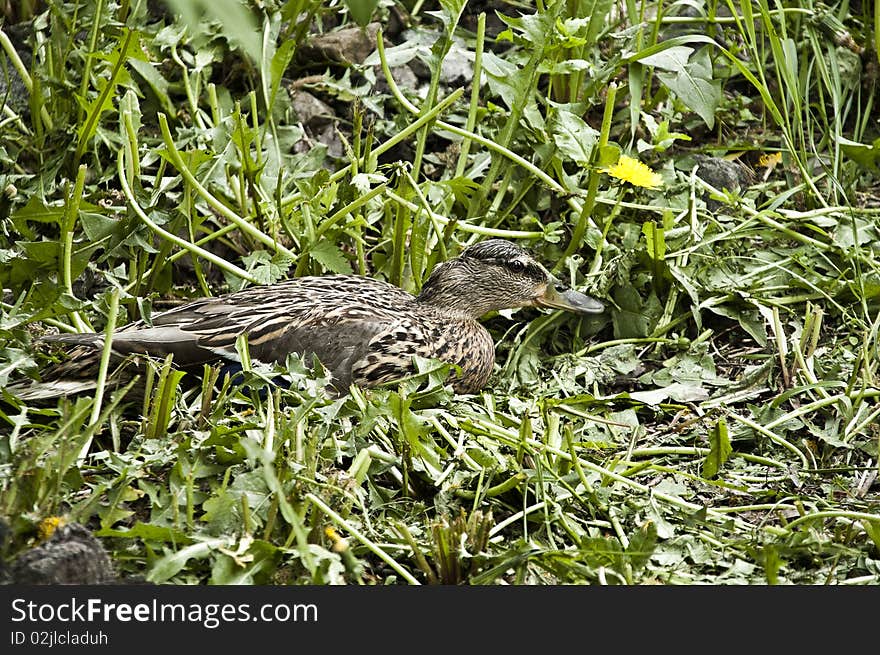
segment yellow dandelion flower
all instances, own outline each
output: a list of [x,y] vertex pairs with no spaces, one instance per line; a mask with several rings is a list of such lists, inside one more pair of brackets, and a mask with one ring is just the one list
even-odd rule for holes
[[639,161],[626,155],[621,155],[615,165],[601,171],[607,173],[613,177],[637,186],[652,189],[662,186],[662,177],[646,165]]
[[48,540],[54,533],[57,529],[66,523],[66,521],[63,517],[51,516],[44,519],[38,524],[37,529],[38,535],[41,541]]
[[342,553],[348,549],[348,544],[347,540],[340,536],[336,530],[331,526],[327,526],[324,530],[325,535],[333,542],[331,549],[337,553]]
[[772,154],[764,154],[759,158],[758,165],[765,168],[774,168],[777,164],[781,163],[782,159],[781,152],[777,152]]

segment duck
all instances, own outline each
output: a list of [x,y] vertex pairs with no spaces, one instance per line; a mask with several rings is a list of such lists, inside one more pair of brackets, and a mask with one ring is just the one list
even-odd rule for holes
[[[271,285],[251,287],[227,294],[190,301],[153,316],[150,321],[140,320],[120,327],[112,334],[111,353],[116,358],[143,355],[158,357],[173,355],[174,366],[186,370],[199,370],[206,364],[241,364],[235,342],[245,334],[251,361],[268,364],[283,363],[291,352],[306,359],[316,357],[330,375],[332,386],[342,394],[352,385],[369,388],[392,383],[415,373],[413,356],[436,359],[454,365],[449,381],[457,394],[476,393],[487,385],[495,362],[495,342],[479,319],[494,310],[535,307],[593,316],[605,311],[601,301],[566,286],[523,248],[508,240],[492,238],[468,246],[458,256],[436,265],[416,296],[388,282],[360,275],[302,276]],[[104,333],[56,334],[43,339],[70,347],[69,359],[42,377],[44,381],[60,381],[72,371],[95,370],[104,346]],[[55,395],[66,392],[59,386]]]

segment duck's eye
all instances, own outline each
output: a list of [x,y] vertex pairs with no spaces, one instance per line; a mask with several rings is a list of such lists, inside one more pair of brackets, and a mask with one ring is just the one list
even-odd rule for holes
[[510,270],[516,273],[521,273],[525,269],[525,265],[522,261],[518,260],[513,260],[508,263]]

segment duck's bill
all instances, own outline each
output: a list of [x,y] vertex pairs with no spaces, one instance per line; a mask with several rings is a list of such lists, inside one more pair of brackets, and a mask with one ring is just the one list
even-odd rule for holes
[[604,305],[596,299],[571,289],[563,291],[557,291],[551,283],[547,288],[544,294],[536,298],[536,304],[542,307],[570,311],[582,314],[597,314],[604,311]]

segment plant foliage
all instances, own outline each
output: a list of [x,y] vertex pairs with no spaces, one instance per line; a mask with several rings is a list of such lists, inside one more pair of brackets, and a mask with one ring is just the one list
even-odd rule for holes
[[[44,519],[60,515],[88,526],[110,552],[120,577],[162,583],[273,584],[880,583],[878,312],[880,308],[880,188],[877,177],[877,24],[869,3],[661,2],[556,0],[539,3],[273,0],[260,2],[27,2],[3,15],[0,142],[0,514],[11,529],[5,559],[35,545]],[[488,235],[518,240],[571,285],[606,299],[611,309],[595,320],[528,309],[485,318],[498,344],[496,369],[486,391],[461,397],[445,385],[447,366],[420,360],[419,374],[393,387],[328,397],[324,370],[294,358],[271,372],[250,366],[235,380],[219,369],[183,374],[169,361],[150,362],[132,388],[114,388],[105,363],[96,396],[70,396],[45,404],[23,402],[10,389],[65,355],[38,341],[47,331],[89,331],[148,317],[173,302],[308,274],[357,273],[384,279],[415,293],[434,265]]]

